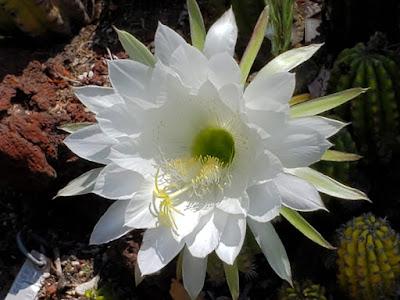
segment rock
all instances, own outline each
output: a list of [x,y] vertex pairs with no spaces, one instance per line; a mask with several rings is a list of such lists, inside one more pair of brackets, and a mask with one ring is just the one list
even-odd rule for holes
[[[72,93],[71,85],[93,84],[89,77],[85,83],[79,83],[76,74],[84,68],[93,73],[92,77],[99,86],[107,83],[107,79],[104,73],[106,69],[101,67],[104,63],[104,57],[86,49],[84,54],[77,53],[80,49],[81,43],[90,39],[94,29],[85,29],[60,53],[43,63],[32,60],[19,76],[13,75],[6,75],[0,85],[0,165],[2,166],[0,174],[0,184],[11,185],[19,190],[30,191],[55,191],[70,180],[93,166],[89,163],[79,159],[70,152],[63,143],[66,133],[57,128],[64,123],[84,122],[94,122],[94,118]],[[70,63],[75,56],[89,56],[84,65],[77,65],[72,68]],[[97,66],[92,70],[89,69],[91,65]]]

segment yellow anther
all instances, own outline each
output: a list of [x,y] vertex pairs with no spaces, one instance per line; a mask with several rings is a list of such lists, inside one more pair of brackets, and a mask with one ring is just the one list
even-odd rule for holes
[[172,228],[175,233],[177,230],[177,226],[175,220],[174,220],[172,212],[176,212],[177,213],[182,214],[179,210],[175,208],[174,203],[170,196],[165,190],[166,189],[160,189],[158,182],[159,175],[159,171],[158,169],[155,178],[155,185],[154,194],[155,198],[163,199],[161,200],[159,207],[159,211],[157,211],[158,216],[160,224],[167,226]]

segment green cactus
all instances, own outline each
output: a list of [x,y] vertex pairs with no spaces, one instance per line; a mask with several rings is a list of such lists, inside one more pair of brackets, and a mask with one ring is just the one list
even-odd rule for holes
[[352,48],[343,50],[339,55],[333,67],[328,89],[330,93],[353,87],[370,87],[370,90],[348,105],[345,105],[336,112],[344,119],[352,122],[352,126],[355,141],[361,153],[369,158],[373,159],[387,154],[389,149],[392,151],[398,147],[396,140],[400,132],[399,110],[400,100],[400,66],[388,55],[379,53],[372,49],[373,40],[372,38],[368,47],[361,43]]
[[396,286],[396,282],[399,278],[400,272],[400,245],[399,236],[389,225],[385,220],[368,213],[353,219],[346,224],[340,231],[340,244],[338,250],[338,256],[337,260],[338,272],[337,276],[339,285],[342,291],[348,295],[351,299],[362,300],[390,299],[395,291]]
[[87,1],[75,0],[0,0],[0,33],[10,35],[21,31],[32,36],[41,36],[52,33],[70,34],[72,21],[80,25],[90,22],[94,14],[94,0]]
[[[324,174],[329,176],[341,182],[346,184],[350,184],[351,167],[353,162],[337,162],[325,161],[321,161],[312,166],[317,170]],[[339,151],[353,153],[357,153],[356,146],[350,133],[345,127],[329,141],[333,144],[333,149]]]
[[327,300],[325,293],[325,288],[317,284],[315,284],[310,281],[306,281],[301,283],[297,282],[293,282],[293,287],[289,286],[286,284],[282,287],[279,293],[279,300]]

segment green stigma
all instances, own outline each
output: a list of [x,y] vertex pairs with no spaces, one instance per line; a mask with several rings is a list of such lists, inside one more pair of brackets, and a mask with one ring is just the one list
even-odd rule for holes
[[196,158],[209,157],[213,157],[218,159],[223,166],[229,165],[232,161],[235,154],[235,145],[233,137],[229,132],[224,129],[216,127],[209,127],[200,131],[195,138],[192,145],[192,156]]

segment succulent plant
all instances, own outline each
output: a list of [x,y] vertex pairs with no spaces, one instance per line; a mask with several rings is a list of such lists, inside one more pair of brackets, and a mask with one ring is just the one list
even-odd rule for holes
[[58,1],[50,0],[0,0],[0,33],[8,35],[21,31],[32,36],[42,36],[51,33],[69,34],[71,32],[73,25],[82,25],[91,22],[95,16],[96,6],[95,0],[62,0]]
[[342,291],[352,299],[363,300],[390,299],[395,291],[396,286],[396,282],[399,278],[400,272],[400,246],[399,235],[391,228],[386,220],[376,217],[372,214],[368,213],[355,218],[350,221],[341,228],[340,233],[340,244],[338,250],[338,256],[337,260],[338,272],[337,276],[339,285]]
[[372,49],[373,39],[368,46],[360,43],[353,48],[343,50],[338,57],[333,67],[328,89],[333,92],[353,87],[370,87],[369,91],[356,100],[336,112],[344,119],[352,122],[352,126],[354,133],[354,139],[361,153],[369,158],[375,158],[379,156],[384,156],[397,145],[396,140],[400,132],[399,108],[400,102],[400,68],[396,61],[389,56]]
[[327,300],[325,293],[325,288],[308,280],[301,283],[297,282],[293,282],[293,287],[289,286],[286,284],[282,287],[279,293],[279,300]]

